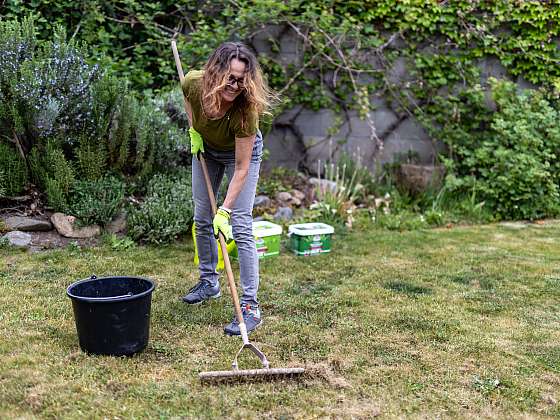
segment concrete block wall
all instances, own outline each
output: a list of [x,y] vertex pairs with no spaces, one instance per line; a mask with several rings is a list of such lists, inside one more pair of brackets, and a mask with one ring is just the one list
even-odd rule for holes
[[[359,117],[356,111],[350,111],[338,116],[332,109],[321,109],[317,111],[306,109],[299,105],[286,111],[275,119],[271,131],[264,136],[265,147],[270,151],[268,159],[263,162],[263,168],[282,166],[316,173],[317,161],[336,160],[343,152],[351,155],[374,172],[383,164],[398,161],[407,156],[413,156],[417,163],[430,165],[435,162],[437,153],[443,150],[444,146],[431,138],[423,127],[414,117],[396,109],[380,91],[370,97],[372,108],[369,117],[373,123],[377,137],[382,140],[382,148],[372,139],[370,127],[367,121]],[[303,50],[300,39],[289,27],[276,25],[264,28],[256,34],[252,41],[253,46],[259,54],[272,55],[276,61],[285,64],[301,64]],[[402,86],[402,92],[406,92],[406,84],[410,79],[409,64],[405,58],[397,58],[388,70],[388,78],[390,82]],[[481,83],[483,84],[491,77],[502,78],[507,77],[507,71],[496,58],[488,57],[480,60],[478,64],[481,71]],[[521,88],[532,88],[531,84],[521,78],[516,81]],[[494,105],[488,94],[487,102],[490,111]],[[372,67],[377,68],[375,57],[372,53]]]

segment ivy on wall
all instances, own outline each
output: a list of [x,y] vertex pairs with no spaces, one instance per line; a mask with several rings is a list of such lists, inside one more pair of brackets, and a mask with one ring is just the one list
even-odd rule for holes
[[[356,53],[383,46],[396,34],[407,44],[401,50],[416,51],[417,58],[453,54],[469,60],[494,54],[513,76],[521,75],[534,84],[552,84],[559,78],[560,8],[556,0],[441,0],[364,0],[311,2],[299,0],[230,0],[222,3],[208,0],[163,1],[141,1],[137,0],[92,2],[86,1],[52,0],[23,2],[16,0],[5,0],[1,10],[3,18],[21,17],[30,14],[35,16],[40,35],[47,38],[56,25],[63,24],[69,33],[91,45],[94,58],[106,57],[124,75],[128,75],[138,89],[161,88],[173,81],[174,69],[169,64],[169,38],[177,34],[191,66],[200,65],[210,51],[222,41],[234,38],[248,40],[266,24],[288,24],[307,40],[308,53],[305,63],[313,70],[321,64],[326,68],[346,65],[341,54],[348,60],[347,67],[357,66],[364,57]],[[294,69],[285,69],[286,81],[298,71]],[[438,69],[434,69],[433,78],[442,80]],[[431,52],[424,51],[427,46],[433,46]],[[312,64],[307,64],[316,55],[317,60]]]
[[[378,137],[369,113],[371,109],[370,95],[374,92],[381,93],[404,115],[437,115],[439,106],[446,106],[439,98],[480,83],[479,64],[484,57],[493,56],[504,66],[512,77],[517,76],[557,94],[560,90],[560,10],[556,0],[439,0],[350,0],[310,1],[296,0],[232,0],[217,2],[209,0],[159,1],[124,0],[95,2],[60,0],[32,1],[5,0],[1,14],[7,18],[30,14],[35,17],[40,37],[47,38],[55,25],[62,24],[70,35],[90,45],[92,58],[109,65],[120,75],[128,78],[137,90],[157,90],[176,84],[176,77],[169,50],[169,38],[176,37],[186,67],[200,67],[211,51],[223,41],[237,39],[252,43],[268,26],[293,33],[302,58],[300,63],[287,64],[279,60],[280,46],[276,37],[269,36],[270,52],[259,57],[272,86],[281,93],[284,100],[282,109],[300,104],[313,109],[332,108],[341,113],[353,108],[369,123],[371,138],[381,148],[384,139]],[[405,58],[407,74],[404,81],[391,77],[395,60]]]

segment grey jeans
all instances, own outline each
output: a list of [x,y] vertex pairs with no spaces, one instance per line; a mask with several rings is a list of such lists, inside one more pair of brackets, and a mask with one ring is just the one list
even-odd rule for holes
[[[263,142],[261,133],[257,130],[257,135],[253,149],[249,170],[244,186],[236,200],[232,210],[231,219],[234,240],[237,246],[240,271],[240,281],[242,289],[241,303],[253,306],[258,306],[257,293],[259,285],[259,263],[252,231],[252,213],[262,156]],[[219,283],[219,275],[216,269],[218,258],[217,242],[213,233],[213,216],[202,169],[199,161],[193,155],[192,164],[192,188],[195,207],[194,212],[194,221],[196,229],[196,242],[199,258],[200,279],[209,283],[214,286]],[[225,172],[229,182],[232,179],[235,167],[235,151],[226,152],[214,150],[205,145],[205,156],[209,174],[214,193],[216,195]],[[217,198],[218,206],[221,201]]]

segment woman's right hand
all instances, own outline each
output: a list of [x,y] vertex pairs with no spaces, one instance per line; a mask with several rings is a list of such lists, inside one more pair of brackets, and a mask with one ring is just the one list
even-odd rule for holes
[[189,132],[191,148],[191,154],[198,157],[199,152],[200,153],[204,153],[204,149],[202,136],[191,126],[188,131]]

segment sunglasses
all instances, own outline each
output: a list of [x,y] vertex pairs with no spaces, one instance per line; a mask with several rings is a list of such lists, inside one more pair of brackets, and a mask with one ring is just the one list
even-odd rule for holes
[[237,84],[238,88],[243,88],[244,86],[244,77],[237,78],[230,74],[227,82],[227,86],[228,85],[232,87],[236,84]]

